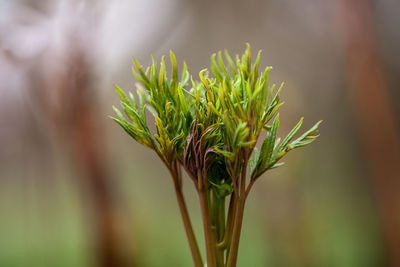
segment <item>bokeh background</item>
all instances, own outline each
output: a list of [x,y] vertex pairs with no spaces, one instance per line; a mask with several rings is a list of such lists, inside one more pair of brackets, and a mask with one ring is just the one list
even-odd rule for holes
[[[400,2],[395,0],[231,0],[146,0],[85,1],[74,0],[0,0],[0,267],[149,266],[192,266],[191,259],[169,175],[155,154],[136,143],[109,119],[112,105],[119,105],[112,83],[134,92],[136,81],[131,73],[132,55],[146,65],[150,64],[152,55],[157,59],[173,50],[180,62],[186,61],[194,78],[201,69],[209,66],[210,54],[227,48],[231,54],[243,53],[247,41],[254,51],[263,50],[261,66],[274,66],[271,76],[274,83],[285,82],[280,134],[284,136],[303,114],[306,128],[322,118],[321,137],[308,148],[290,153],[285,166],[270,172],[260,179],[247,204],[239,256],[239,266],[314,267],[365,267],[400,266],[400,104],[400,31]],[[202,239],[198,202],[191,184],[186,181],[185,192],[198,239]]]

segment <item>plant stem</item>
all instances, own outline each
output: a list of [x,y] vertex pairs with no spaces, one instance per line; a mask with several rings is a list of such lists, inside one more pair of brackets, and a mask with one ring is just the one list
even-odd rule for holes
[[173,177],[175,191],[178,204],[185,230],[192,256],[195,267],[203,267],[203,260],[202,260],[198,244],[195,236],[190,218],[184,197],[182,190],[181,175],[180,168],[178,164],[176,164],[176,171],[171,173]]
[[241,173],[240,178],[238,176],[238,183],[240,180],[240,187],[238,184],[237,188],[240,188],[240,192],[238,191],[231,197],[235,197],[234,206],[234,219],[233,228],[230,246],[229,245],[228,252],[227,267],[236,267],[240,237],[242,226],[244,210],[246,198],[246,189],[247,167],[249,155],[249,151],[245,149],[243,156],[243,164]]
[[229,245],[231,240],[233,229],[234,221],[235,217],[236,205],[236,199],[235,194],[232,194],[231,197],[229,205],[227,223],[227,242],[229,247]]
[[199,190],[199,194],[201,210],[203,221],[205,239],[206,245],[207,267],[216,267],[215,248],[215,246],[211,225],[209,208],[208,204],[206,188],[205,188],[203,184]]
[[244,211],[245,201],[244,197],[238,197],[237,201],[234,224],[233,229],[232,239],[230,244],[228,258],[226,267],[236,267],[237,259],[239,244],[242,225]]
[[217,230],[218,236],[217,241],[219,242],[223,240],[225,231],[225,197],[218,199],[218,203],[217,207],[218,211],[217,223],[217,227],[218,231]]
[[225,197],[220,197],[214,189],[213,192],[213,203],[212,208],[213,206],[214,222],[215,230],[214,241],[216,242],[215,246],[216,252],[216,262],[218,267],[224,267],[224,254],[225,248],[221,247],[218,246],[218,243],[223,242],[225,233]]
[[183,194],[181,188],[179,188],[175,187],[175,190],[178,203],[182,219],[187,237],[192,256],[194,263],[196,267],[202,267],[204,266],[196,239],[192,226]]

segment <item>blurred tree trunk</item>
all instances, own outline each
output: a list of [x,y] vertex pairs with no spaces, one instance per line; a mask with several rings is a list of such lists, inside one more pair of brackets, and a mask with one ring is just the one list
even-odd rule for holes
[[[67,85],[71,85],[71,87],[65,87],[64,90],[74,90],[74,98],[70,101],[71,106],[70,137],[73,144],[73,156],[82,173],[82,178],[87,179],[83,182],[87,192],[92,199],[93,217],[92,225],[95,226],[96,233],[98,258],[101,266],[106,267],[114,266],[116,267],[133,266],[133,263],[128,264],[128,259],[129,253],[124,246],[125,240],[122,226],[121,215],[118,210],[115,196],[113,194],[112,182],[105,154],[104,132],[102,130],[101,116],[97,115],[95,91],[93,85],[92,77],[90,77],[90,67],[84,60],[85,56],[78,51],[77,55],[71,54],[72,61],[70,66],[72,71],[65,81]],[[74,84],[69,83],[72,80]]]
[[371,1],[361,0],[338,0],[338,20],[345,43],[345,49],[347,64],[348,80],[353,92],[354,113],[357,118],[360,137],[364,147],[365,155],[371,175],[380,212],[384,235],[392,266],[400,266],[400,176],[399,172],[400,160],[400,151],[399,134],[396,128],[393,104],[390,97],[391,93],[386,80],[383,66],[376,42],[378,37],[375,31],[375,25],[372,13]]
[[96,250],[97,263],[103,267],[118,267],[135,266],[130,257],[128,242],[122,226],[124,222],[114,195],[106,154],[105,137],[102,128],[104,118],[98,114],[99,110],[95,87],[96,83],[93,77],[93,70],[87,56],[87,51],[75,42],[73,33],[62,53],[63,60],[58,64],[63,64],[61,71],[56,68],[52,70],[45,64],[40,74],[34,72],[32,79],[42,77],[43,81],[36,84],[36,93],[40,91],[38,103],[45,107],[44,113],[48,115],[49,122],[55,137],[55,142],[62,145],[66,144],[75,165],[78,169],[79,176],[77,182],[81,187],[83,195],[82,200],[88,212],[89,223],[88,227],[93,228]]
[[[19,4],[19,9],[32,11],[33,16],[24,19],[32,23],[32,27],[42,27],[43,35],[49,37],[46,48],[34,57],[24,60],[20,60],[11,53],[8,57],[23,68],[27,66],[27,76],[29,84],[29,94],[35,105],[35,109],[40,110],[40,118],[44,121],[43,127],[57,149],[62,149],[62,153],[68,153],[78,171],[78,175],[74,178],[82,194],[81,199],[87,221],[86,227],[92,229],[97,265],[103,267],[119,267],[134,266],[126,228],[123,227],[127,220],[123,217],[115,195],[106,153],[105,137],[102,128],[105,116],[99,114],[99,105],[96,89],[97,84],[94,78],[95,70],[92,49],[96,48],[96,30],[97,24],[101,19],[101,11],[107,6],[103,5],[96,7],[100,2],[87,1],[85,9],[79,9],[78,4],[73,1],[63,7],[70,19],[57,26],[57,30],[61,32],[62,39],[57,42],[53,32],[39,24],[35,25],[35,18],[42,18],[52,14],[52,4],[60,2],[26,0]],[[18,49],[24,49],[23,45]]]
[[65,41],[61,51],[52,46],[29,62],[20,60],[11,53],[7,54],[8,59],[21,66],[27,65],[27,79],[29,83],[29,97],[33,102],[35,109],[39,110],[43,125],[44,131],[49,136],[48,145],[53,144],[64,153],[68,153],[79,173],[75,180],[82,194],[82,202],[88,221],[87,227],[93,230],[95,244],[97,264],[102,267],[120,267],[135,266],[131,254],[131,248],[126,230],[123,226],[126,222],[120,210],[114,191],[106,154],[106,148],[104,132],[102,128],[106,116],[99,115],[98,99],[95,88],[94,71],[89,55],[88,46],[79,42],[74,31]]

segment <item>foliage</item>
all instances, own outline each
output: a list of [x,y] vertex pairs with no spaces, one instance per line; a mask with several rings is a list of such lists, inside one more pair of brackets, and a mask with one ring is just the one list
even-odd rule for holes
[[[171,51],[170,58],[172,73],[168,79],[165,60],[163,56],[158,71],[154,57],[152,66],[144,70],[138,61],[134,59],[133,73],[140,83],[137,90],[138,102],[130,92],[129,97],[116,85],[116,90],[121,100],[121,105],[126,117],[114,106],[118,118],[112,118],[123,127],[128,134],[138,142],[155,151],[170,171],[175,182],[179,181],[179,165],[183,166],[191,178],[201,198],[203,191],[207,200],[204,204],[203,224],[205,225],[205,238],[211,242],[206,246],[215,246],[207,251],[207,266],[235,266],[244,204],[246,198],[253,184],[262,174],[283,164],[280,160],[291,150],[308,145],[316,139],[320,122],[294,140],[302,125],[303,117],[282,141],[276,136],[280,123],[278,111],[283,104],[280,100],[280,95],[283,84],[275,91],[275,84],[269,87],[268,80],[271,67],[267,67],[259,73],[260,53],[259,51],[253,64],[250,46],[241,57],[237,56],[234,61],[227,52],[214,54],[211,58],[211,74],[206,68],[199,73],[199,81],[195,81],[190,75],[185,64],[179,81],[176,56]],[[146,110],[153,116],[156,127],[156,133],[150,131],[146,117]],[[255,147],[262,131],[267,133],[260,150]],[[227,197],[231,198],[227,219],[225,219],[225,206],[221,206]],[[222,255],[215,248],[220,241],[222,245]]]

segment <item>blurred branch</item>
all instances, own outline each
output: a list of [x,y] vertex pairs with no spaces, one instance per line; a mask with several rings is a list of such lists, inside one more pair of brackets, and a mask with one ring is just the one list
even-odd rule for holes
[[386,244],[389,250],[392,266],[400,266],[400,200],[399,196],[400,184],[399,174],[400,158],[400,151],[399,134],[395,124],[395,116],[393,112],[393,104],[390,98],[390,90],[385,75],[383,66],[376,42],[377,36],[374,30],[375,25],[372,13],[370,1],[360,0],[340,0],[336,2],[339,8],[338,18],[345,43],[345,48],[349,83],[353,91],[354,111],[358,121],[359,133],[363,143],[373,182],[381,215]]
[[96,254],[99,266],[106,267],[113,266],[117,267],[134,266],[130,257],[123,226],[124,220],[119,210],[113,190],[110,172],[104,146],[104,133],[101,129],[103,123],[97,114],[98,104],[95,94],[95,85],[92,75],[93,70],[88,61],[86,51],[74,42],[72,37],[63,52],[62,69],[50,69],[48,65],[44,64],[43,68],[35,68],[30,75],[31,89],[30,93],[35,105],[40,107],[42,116],[46,120],[46,124],[56,146],[63,149],[65,154],[67,151],[74,164],[78,168],[80,176],[76,177],[76,181],[83,193],[82,200],[89,212],[89,227],[93,229],[95,234]]
[[119,214],[111,182],[110,172],[107,166],[104,150],[104,137],[98,122],[99,120],[96,110],[96,100],[92,100],[94,91],[92,79],[90,76],[90,67],[85,61],[84,51],[74,51],[72,46],[70,57],[69,68],[71,71],[63,82],[64,90],[73,90],[73,96],[70,100],[68,109],[70,117],[70,121],[65,121],[69,126],[68,134],[73,147],[72,151],[72,155],[83,174],[82,178],[86,179],[83,184],[87,186],[86,190],[90,195],[93,202],[94,218],[91,223],[97,227],[97,232],[98,256],[100,260],[100,266],[106,267],[113,266],[120,267],[133,266],[133,263],[128,264],[128,252],[124,246],[124,234],[121,228],[122,222],[121,214]]
[[[90,58],[96,36],[86,24],[95,25],[86,12],[82,17],[77,16],[67,25],[62,25],[69,30],[59,27],[64,30],[61,45],[46,39],[46,48],[27,58],[20,58],[15,51],[20,52],[25,48],[23,43],[6,53],[7,59],[27,70],[26,76],[29,87],[29,98],[33,103],[35,109],[40,111],[40,116],[44,123],[41,125],[57,147],[63,149],[62,153],[68,153],[74,164],[79,170],[79,176],[73,177],[83,192],[81,202],[87,212],[88,228],[93,229],[96,249],[97,262],[99,266],[106,267],[114,266],[119,267],[134,266],[123,225],[126,220],[122,218],[116,198],[113,192],[111,175],[105,151],[104,132],[101,128],[104,120],[98,114],[98,100],[95,94],[97,84],[94,78],[93,60]],[[41,30],[43,35],[52,35],[45,27],[33,24],[32,27]],[[38,6],[33,7],[46,9],[47,1],[45,1]],[[33,8],[20,5],[20,9]],[[71,16],[77,15],[70,11]],[[39,17],[44,15],[40,12]]]

